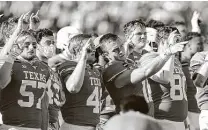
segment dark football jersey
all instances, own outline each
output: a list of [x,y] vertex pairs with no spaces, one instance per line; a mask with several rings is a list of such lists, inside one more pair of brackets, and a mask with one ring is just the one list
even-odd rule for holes
[[150,100],[152,100],[154,104],[154,117],[158,119],[165,119],[178,122],[182,122],[186,119],[188,110],[188,106],[186,92],[186,79],[182,70],[182,68],[180,62],[177,60],[175,60],[175,62],[173,78],[170,83],[166,84],[161,84],[149,78],[144,83],[144,85],[149,92],[148,91],[149,96],[148,96]]
[[[205,63],[205,58],[208,53],[207,51],[205,52],[199,52],[194,55],[191,60],[190,65],[190,70],[192,77],[192,78],[194,81],[193,77],[196,77],[193,75],[197,75],[197,72],[198,70],[201,66],[202,65]],[[197,103],[200,110],[207,110],[208,108],[208,85],[206,84],[204,88],[202,88],[196,87],[197,91],[196,96]]]
[[186,77],[187,88],[187,92],[188,106],[188,110],[191,112],[200,113],[200,109],[198,107],[197,103],[196,98],[195,96],[197,91],[196,88],[193,83],[193,80],[192,80],[189,68],[189,63],[183,63],[182,66],[183,71]]
[[[65,104],[61,107],[61,111],[63,116],[63,118],[66,123],[78,125],[85,125],[96,126],[99,122],[100,105],[101,87],[101,83],[100,72],[96,69],[92,67],[87,65],[85,71],[85,75],[83,85],[78,93],[71,93],[66,89],[65,82],[63,85],[63,89],[65,93],[66,100]],[[66,80],[67,76],[68,76],[73,73],[73,71],[77,65],[78,64],[72,61],[67,61],[58,66],[58,71],[59,71],[62,81]]]
[[4,124],[16,126],[26,127],[33,128],[41,128],[41,124],[42,120],[41,114],[42,100],[45,94],[45,91],[48,85],[47,83],[49,78],[49,75],[48,66],[42,62],[41,62],[37,60],[35,61],[31,64],[27,62],[16,60],[13,65],[11,79],[10,83],[3,89],[1,90],[0,105],[0,111],[1,111]]
[[[150,52],[149,54],[146,50],[143,50],[141,54],[134,51],[135,52],[131,53],[127,59],[127,60],[131,60],[133,61],[135,65],[140,66],[140,61],[141,63],[140,59],[143,55],[148,54],[149,56]],[[148,95],[148,91],[144,86],[143,89],[142,94],[143,94],[146,101],[148,103],[149,111],[148,115],[153,116],[154,112],[154,105],[152,99],[151,101],[149,96],[148,98],[149,93]],[[152,59],[152,58],[146,55],[146,58],[144,59]],[[156,53],[153,55],[157,55]],[[152,52],[151,54],[153,54]],[[145,82],[144,80],[143,82]]]
[[51,86],[49,87],[47,92],[49,97],[49,109],[48,107],[49,113],[49,121],[50,123],[54,123],[58,121],[58,115],[59,115],[58,113],[60,109],[61,104],[63,104],[65,100],[65,96],[62,90],[62,84],[58,74],[51,70],[50,72]]
[[[114,116],[115,110],[115,106],[112,99],[109,94],[106,88],[103,83],[103,80],[101,80],[102,91],[100,105],[101,103],[101,111],[100,109],[101,114],[100,112],[101,116],[99,117],[103,118],[107,118],[105,117],[110,118],[113,114]],[[95,65],[94,63],[94,67],[98,69],[100,72],[101,73],[102,73],[104,68],[100,65],[96,63]],[[106,114],[110,116],[105,116]],[[102,74],[101,77],[102,79]]]
[[135,84],[131,84],[130,81],[127,83],[128,85],[125,86],[121,88],[116,88],[114,82],[117,76],[120,76],[118,75],[123,74],[127,76],[125,77],[129,77],[129,81],[130,79],[130,75],[131,73],[135,67],[134,65],[125,63],[126,62],[119,61],[117,61],[111,64],[106,68],[105,69],[103,73],[103,78],[104,84],[108,91],[110,95],[113,100],[113,101],[116,106],[116,112],[118,113],[120,110],[119,106],[120,102],[120,100],[128,96],[133,95],[142,95],[142,84],[140,83]]

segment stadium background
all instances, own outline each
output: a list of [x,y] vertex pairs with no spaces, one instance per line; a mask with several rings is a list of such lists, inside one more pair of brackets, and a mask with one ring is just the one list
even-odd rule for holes
[[0,14],[4,13],[4,17],[1,22],[7,19],[12,16],[20,16],[21,14],[32,10],[34,12],[40,9],[40,15],[41,23],[40,28],[49,28],[56,32],[62,27],[70,25],[75,26],[80,29],[84,32],[91,33],[95,32],[100,35],[108,32],[112,32],[122,37],[123,35],[122,29],[124,24],[125,23],[131,20],[141,18],[141,17],[147,20],[151,18],[162,21],[167,24],[176,21],[184,21],[187,25],[189,31],[191,31],[191,18],[194,10],[201,11],[201,18],[202,22],[201,24],[202,34],[207,37],[207,33],[208,15],[207,16],[208,8],[208,2],[204,1],[198,1],[192,2],[184,1],[171,2],[149,1],[122,1],[124,2],[116,1],[107,1],[109,2],[99,1],[100,2],[93,1],[89,2],[85,1],[63,1],[65,2],[57,1],[21,1],[23,2],[16,1],[12,1],[6,2],[0,1]]

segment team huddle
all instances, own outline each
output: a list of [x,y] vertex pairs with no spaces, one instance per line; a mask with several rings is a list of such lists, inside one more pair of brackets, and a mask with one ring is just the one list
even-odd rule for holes
[[[13,17],[1,23],[1,38],[2,46],[0,52],[0,112],[2,116],[2,125],[0,125],[0,129],[5,130],[134,130],[153,130],[208,130],[208,91],[207,87],[208,69],[208,51],[203,51],[202,34],[198,23],[199,19],[200,13],[194,12],[191,22],[193,30],[189,32],[184,29],[184,23],[176,22],[170,25],[152,19],[147,21],[140,19],[127,22],[123,27],[123,32],[125,36],[125,41],[117,35],[112,33],[108,33],[100,35],[94,34],[87,34],[76,28],[71,26],[64,27],[56,33],[47,28],[39,29],[40,21],[38,13],[26,13],[17,18]],[[118,120],[119,117],[124,117],[124,119]]]

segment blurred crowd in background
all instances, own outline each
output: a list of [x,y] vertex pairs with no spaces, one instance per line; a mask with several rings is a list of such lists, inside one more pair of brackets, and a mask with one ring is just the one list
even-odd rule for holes
[[191,22],[190,22],[192,15],[195,10],[200,12],[202,21],[201,26],[202,33],[205,37],[207,35],[207,31],[208,15],[207,16],[208,8],[208,2],[202,1],[197,1],[193,2],[185,1],[170,2],[166,1],[152,1],[154,2],[146,1],[108,1],[93,1],[89,2],[85,1],[38,1],[26,1],[22,2],[14,1],[9,1],[5,2],[1,1],[0,4],[0,14],[4,14],[4,18],[0,20],[5,20],[13,16],[19,16],[23,13],[33,10],[34,12],[40,10],[39,14],[41,22],[40,28],[49,28],[56,32],[61,28],[69,25],[77,27],[85,33],[97,33],[98,35],[103,34],[110,32],[120,35],[122,38],[124,34],[122,30],[123,25],[128,21],[136,19],[143,18],[144,20],[153,19],[161,21],[167,24],[171,23],[175,21],[181,21],[185,22],[187,27],[188,27],[188,31],[191,31]]

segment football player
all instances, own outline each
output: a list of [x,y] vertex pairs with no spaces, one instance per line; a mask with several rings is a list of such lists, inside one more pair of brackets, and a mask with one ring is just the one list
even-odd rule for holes
[[[49,104],[48,108],[46,105],[45,115],[44,113],[43,116],[44,118],[48,117],[48,113],[49,113],[49,128],[53,130],[58,130],[60,126],[59,121],[59,115],[60,105],[63,104],[64,99],[62,99],[64,96],[62,92],[62,87],[60,79],[58,74],[51,70],[50,72],[51,86],[48,88],[46,97],[46,103],[44,104],[50,103]],[[51,30],[44,28],[46,29],[41,29],[36,32],[36,38],[38,43],[37,50],[36,54],[39,59],[47,64],[48,63],[48,59],[54,56],[55,54],[55,43],[53,33]],[[42,130],[45,129],[47,129],[48,121],[47,119],[45,119],[43,125]],[[49,98],[49,102],[47,100],[48,96]]]
[[[188,110],[188,106],[186,92],[186,79],[182,70],[182,69],[181,65],[178,59],[176,59],[174,55],[173,55],[160,71],[151,77],[147,79],[145,83],[144,82],[145,87],[148,92],[149,95],[147,96],[150,101],[152,100],[154,104],[154,114],[153,116],[158,119],[165,119],[171,121],[177,129],[185,130],[185,126],[183,121],[186,119]],[[169,47],[179,44],[186,44],[189,42],[184,42],[178,43],[180,39],[179,40],[180,37],[179,32],[175,31],[178,29],[171,27],[165,26],[160,28],[158,32],[160,41],[158,45],[158,51],[159,53],[164,50],[169,49]]]
[[[16,29],[1,52],[1,59],[6,61],[1,70],[0,74],[1,74],[0,78],[1,82],[1,89],[0,110],[2,114],[3,120],[4,125],[0,125],[2,129],[6,129],[15,128],[23,130],[40,130],[42,122],[42,111],[41,113],[42,105],[42,100],[45,93],[46,89],[49,85],[49,70],[47,65],[36,58],[36,49],[37,43],[32,31],[22,31],[24,27],[23,20],[26,15],[22,15],[19,19],[18,24]],[[17,54],[21,54],[18,57]]]
[[101,75],[98,69],[92,66],[95,60],[95,48],[93,43],[90,38],[92,36],[85,34],[79,34],[71,38],[69,48],[68,46],[68,51],[73,55],[74,59],[66,60],[60,64],[57,68],[61,76],[62,81],[64,82],[63,89],[65,93],[66,99],[65,103],[61,109],[62,115],[65,122],[61,125],[61,130],[66,130],[70,129],[77,130],[95,130],[96,125],[99,123],[100,101],[101,83]]
[[191,60],[190,65],[190,70],[194,85],[195,85],[197,90],[196,97],[197,102],[198,106],[201,111],[200,115],[199,116],[199,122],[200,130],[204,130],[208,129],[208,104],[207,106],[208,102],[207,94],[208,90],[207,84],[208,70],[208,66],[207,62],[208,58],[208,52],[206,51],[202,51],[204,52],[199,52],[194,55]]
[[197,91],[195,85],[194,87],[193,81],[191,77],[190,70],[189,72],[190,61],[192,57],[194,54],[203,50],[203,47],[202,38],[200,34],[195,32],[190,32],[185,36],[184,40],[188,41],[189,39],[189,43],[185,46],[185,48],[183,52],[181,52],[181,56],[180,60],[182,64],[183,71],[186,77],[187,89],[188,108],[188,116],[190,123],[191,130],[198,130],[199,128],[199,124],[198,122],[200,110],[198,107],[197,102],[195,96]]
[[[108,58],[109,62],[106,66],[103,72],[103,80],[106,87],[112,99],[116,106],[116,110],[117,114],[120,110],[119,109],[120,100],[125,97],[131,95],[135,94],[136,95],[140,95],[142,90],[142,87],[140,83],[141,82],[145,79],[149,77],[158,71],[173,54],[177,52],[182,50],[183,46],[184,45],[175,45],[169,49],[172,51],[167,50],[162,54],[154,56],[148,56],[150,55],[143,56],[143,60],[147,58],[149,58],[147,63],[137,67],[129,63],[124,62],[126,59],[123,46],[123,45],[120,39],[117,35],[109,33],[110,34],[105,34],[100,40],[101,48],[103,52],[103,57]],[[140,36],[145,34],[142,32],[138,33],[134,32],[136,30],[133,30],[134,36],[135,41],[136,39],[140,39]]]
[[68,45],[70,44],[69,42],[72,37],[78,34],[81,34],[81,31],[76,28],[71,26],[66,26],[68,27],[65,27],[59,30],[57,34],[57,48],[61,50],[61,53],[56,55],[49,59],[48,64],[51,68],[55,69],[58,64],[59,63],[60,63],[68,59],[74,58],[70,56],[72,56],[68,50]]
[[[124,30],[125,36],[127,40],[127,41],[125,44],[129,42],[134,45],[133,46],[132,53],[130,53],[129,57],[128,55],[128,59],[130,59],[137,63],[138,64],[141,57],[143,55],[149,51],[149,52],[154,50],[156,49],[157,51],[158,41],[158,34],[156,28],[164,26],[165,25],[161,22],[156,21],[154,20],[150,20],[145,27],[145,23],[141,20],[134,20],[136,21],[131,21],[124,25]],[[146,32],[147,35],[145,36],[146,35],[141,36],[141,39],[143,39],[143,41],[139,39],[140,40],[131,40],[132,34],[133,33],[127,33],[130,31],[135,29],[136,27],[136,33]],[[149,107],[149,115],[153,115],[154,111],[154,106],[152,101],[148,100],[147,99],[147,92],[145,88],[143,88],[143,94],[145,98],[148,103]],[[143,44],[142,48],[141,45],[141,44]]]
[[[105,125],[105,124],[110,118],[116,114],[115,111],[115,106],[112,99],[109,94],[107,90],[104,85],[102,85],[101,104],[100,118],[100,122],[97,126],[96,128],[99,130],[102,130],[104,125]],[[102,35],[98,37],[94,40],[94,42],[96,50],[95,54],[96,60],[94,66],[99,69],[102,74],[104,67],[108,62],[108,59],[103,56],[103,53],[100,47],[100,37],[101,39],[103,35]]]

